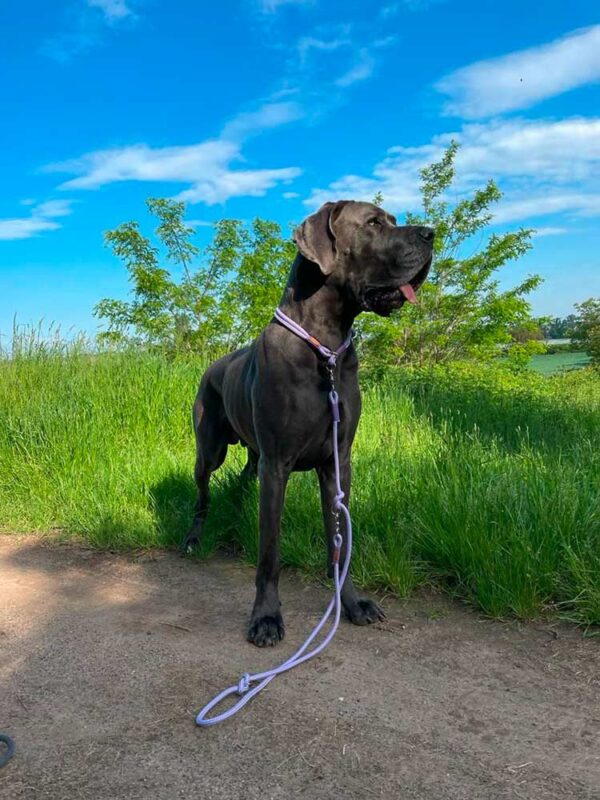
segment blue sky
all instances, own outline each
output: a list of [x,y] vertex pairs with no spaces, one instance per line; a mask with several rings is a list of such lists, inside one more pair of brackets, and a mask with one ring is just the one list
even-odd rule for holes
[[14,314],[21,323],[55,322],[67,329],[96,330],[91,308],[102,297],[126,297],[126,272],[103,246],[102,232],[128,219],[139,219],[150,230],[143,203],[148,195],[186,198],[201,244],[209,239],[208,223],[224,216],[248,219],[258,215],[287,223],[300,220],[325,199],[370,198],[380,189],[390,211],[418,210],[418,169],[439,155],[453,135],[463,144],[458,161],[457,197],[493,176],[505,192],[494,222],[498,231],[524,226],[538,229],[533,252],[503,273],[506,287],[532,271],[542,273],[546,282],[532,297],[534,313],[565,315],[575,302],[600,293],[600,24],[597,2],[579,0],[535,2],[520,0],[387,0],[377,3],[354,0],[222,0],[218,3],[178,0],[25,0],[3,4],[0,14],[3,119],[0,154],[4,189],[0,201],[0,332],[8,334]]

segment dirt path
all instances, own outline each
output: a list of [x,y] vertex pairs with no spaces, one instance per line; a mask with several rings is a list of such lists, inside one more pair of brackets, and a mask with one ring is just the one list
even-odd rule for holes
[[192,562],[164,553],[135,556],[102,554],[78,547],[60,546],[32,537],[0,537],[0,729],[10,733],[17,742],[18,754],[0,773],[0,798],[103,800],[303,798],[380,798],[438,800],[600,798],[600,641],[565,627],[525,627],[489,622],[440,598],[419,598],[409,603],[385,602],[389,623],[365,630],[345,624],[328,652],[317,661],[277,680],[234,721],[205,731],[194,726],[194,714],[202,703],[245,671],[264,668],[290,654],[311,627],[328,596],[325,589],[304,585],[292,576],[284,576],[282,591],[288,639],[277,650],[259,651],[244,642],[243,628],[253,595],[253,571],[230,561]]

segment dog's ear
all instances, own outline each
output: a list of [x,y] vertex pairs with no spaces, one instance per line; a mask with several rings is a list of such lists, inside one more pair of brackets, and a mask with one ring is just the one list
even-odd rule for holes
[[323,274],[328,275],[334,270],[336,255],[336,236],[333,227],[333,223],[347,201],[327,202],[314,214],[310,216],[295,229],[293,238],[301,254],[309,260],[318,264]]

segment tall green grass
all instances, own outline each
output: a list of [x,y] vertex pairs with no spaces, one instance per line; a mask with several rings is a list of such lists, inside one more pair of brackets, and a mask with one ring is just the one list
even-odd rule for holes
[[[351,506],[357,534],[352,570],[360,584],[406,594],[419,585],[432,583],[458,594],[493,616],[533,617],[549,609],[583,623],[600,623],[600,380],[587,370],[549,378],[530,372],[522,376],[481,367],[456,366],[427,372],[401,371],[365,388],[363,414],[353,455],[354,475]],[[173,361],[143,352],[93,353],[75,343],[65,347],[56,343],[47,347],[21,347],[0,361],[0,525],[7,531],[59,529],[65,536],[78,535],[100,548],[176,546],[186,530],[194,498],[191,405],[203,366],[202,361]],[[246,453],[235,446],[213,481],[213,499],[203,549],[205,555],[218,546],[232,548],[252,562],[257,552],[257,494],[255,485],[246,485],[238,478]],[[283,561],[315,576],[325,571],[325,550],[316,479],[312,474],[297,474],[290,480],[284,516],[282,551]]]

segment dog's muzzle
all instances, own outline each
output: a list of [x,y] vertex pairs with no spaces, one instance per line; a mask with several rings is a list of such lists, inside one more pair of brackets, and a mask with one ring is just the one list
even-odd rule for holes
[[417,291],[425,280],[431,266],[432,258],[430,257],[421,269],[407,282],[395,286],[379,287],[367,286],[360,299],[361,308],[365,311],[371,311],[381,316],[388,316],[391,312],[400,308],[407,302],[414,304],[418,303]]

